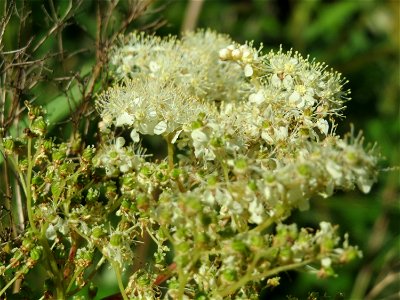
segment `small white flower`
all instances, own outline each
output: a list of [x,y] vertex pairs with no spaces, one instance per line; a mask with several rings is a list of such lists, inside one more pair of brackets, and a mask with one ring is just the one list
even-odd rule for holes
[[130,134],[130,136],[133,142],[135,142],[135,143],[139,142],[140,138],[139,134],[138,133],[135,129],[133,129]]
[[245,61],[251,61],[252,55],[251,51],[247,48],[249,47],[246,47],[242,49],[242,60]]
[[262,90],[261,90],[256,93],[254,93],[249,96],[249,101],[250,103],[254,103],[258,105],[262,103],[263,101],[264,103],[265,98]]
[[288,136],[288,128],[283,126],[281,126],[277,128],[274,128],[274,134],[276,138],[278,141],[283,140],[285,140]]
[[152,73],[156,73],[159,69],[160,71],[160,67],[156,62],[152,61],[149,64],[149,68]]
[[271,82],[272,86],[277,87],[277,88],[281,86],[282,82],[280,78],[279,78],[277,74],[273,74],[273,76],[271,78]]
[[125,139],[122,137],[118,137],[116,140],[115,145],[117,149],[121,149],[124,145],[125,143]]
[[52,224],[50,224],[46,230],[46,233],[45,234],[47,239],[51,240],[55,240],[56,236],[57,238],[56,230],[55,226]]
[[191,136],[193,140],[195,143],[199,143],[204,144],[202,143],[207,143],[208,139],[207,135],[199,129],[196,129],[192,131]]
[[325,268],[329,268],[331,266],[332,262],[330,258],[328,257],[324,257],[326,258],[321,259],[321,265]]
[[321,119],[318,120],[316,124],[318,129],[325,135],[327,135],[329,129],[329,125],[327,121],[326,120],[321,118]]
[[124,125],[132,125],[134,122],[134,117],[126,112],[124,112],[116,118],[115,126],[120,127]]
[[163,134],[167,129],[167,123],[164,121],[160,121],[154,128],[154,134],[159,135]]
[[219,58],[222,60],[227,60],[231,58],[231,51],[226,48],[219,50]]
[[333,161],[332,160],[328,160],[325,165],[328,172],[332,177],[333,179],[337,180],[341,178],[343,173],[342,172],[342,167]]
[[236,49],[234,50],[233,50],[231,54],[233,59],[236,60],[237,60],[241,59],[242,55],[242,54],[241,50],[237,49]]
[[291,90],[293,87],[294,81],[291,75],[286,75],[282,82],[284,86],[287,90]]
[[252,76],[254,72],[252,66],[250,64],[246,64],[244,68],[244,73],[246,77],[250,77]]

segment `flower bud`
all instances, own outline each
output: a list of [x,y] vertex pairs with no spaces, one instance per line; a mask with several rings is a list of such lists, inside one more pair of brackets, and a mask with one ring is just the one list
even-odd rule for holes
[[234,60],[240,60],[242,56],[242,54],[241,50],[237,49],[236,49],[232,51],[231,55]]
[[37,118],[33,121],[33,122],[30,129],[31,129],[31,131],[39,136],[43,136],[46,132],[47,126],[47,122],[44,120],[42,116],[41,116]]
[[98,226],[92,229],[92,237],[96,239],[100,238],[105,235],[106,232],[105,231],[102,227]]
[[233,282],[237,280],[237,272],[235,270],[231,269],[226,269],[228,270],[224,270],[222,275],[225,280],[229,282]]
[[30,258],[31,258],[35,261],[39,260],[42,254],[43,251],[42,248],[43,247],[37,246],[31,250],[30,254]]
[[231,57],[231,51],[226,48],[219,50],[219,58],[222,60],[229,60]]
[[117,246],[118,246],[122,244],[122,235],[118,233],[114,233],[111,237],[110,239],[110,243],[111,245],[116,247]]

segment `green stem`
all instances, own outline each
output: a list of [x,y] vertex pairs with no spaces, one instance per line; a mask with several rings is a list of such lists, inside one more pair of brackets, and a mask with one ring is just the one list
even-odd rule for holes
[[46,238],[45,237],[45,228],[43,228],[43,231],[41,236],[39,240],[43,248],[43,250],[45,254],[45,258],[47,261],[52,274],[54,276],[53,281],[55,283],[56,289],[56,298],[61,300],[65,299],[65,291],[63,281],[63,277],[59,269],[58,268],[56,260],[48,243]]
[[31,227],[33,231],[34,231],[37,235],[38,231],[35,224],[33,219],[32,208],[31,186],[32,171],[33,167],[32,154],[32,139],[28,137],[28,146],[27,144],[28,150],[27,148],[28,154],[27,153],[28,162],[28,166],[26,180],[25,187],[25,191],[27,202],[27,209],[28,219]]
[[66,290],[66,293],[68,293],[72,287],[76,279],[83,270],[83,268],[81,267],[76,270],[75,270],[73,275],[70,281]]
[[165,138],[167,143],[168,149],[168,164],[171,171],[174,167],[174,146],[171,142],[171,140],[168,136],[166,137]]
[[185,275],[182,268],[180,267],[178,267],[178,273],[179,283],[179,287],[178,292],[177,299],[183,299],[184,291],[185,287],[187,282],[188,276],[185,276]]
[[[106,259],[105,256],[102,256],[96,266],[87,277],[85,282],[84,282],[83,286],[80,286],[71,291],[70,290],[67,294],[67,297],[69,297],[75,294],[81,290],[81,289],[87,285],[87,283],[91,282],[92,278],[97,274],[97,272]],[[70,283],[71,287],[73,286]],[[70,289],[70,286],[67,288]]]
[[184,272],[184,270],[178,263],[177,265],[179,285],[177,299],[183,299],[184,291],[187,282],[189,277],[191,267],[196,263],[200,255],[198,249],[194,249],[194,250],[191,256],[191,262],[187,265],[185,266],[186,272]]
[[118,284],[120,291],[121,294],[124,300],[128,300],[129,299],[126,294],[125,291],[124,285],[123,285],[121,273],[120,268],[116,262],[111,262],[111,263],[116,275]]
[[228,286],[224,286],[216,293],[221,297],[225,297],[230,295],[234,293],[241,287],[245,285],[250,281],[258,281],[276,274],[286,271],[299,268],[312,262],[311,259],[299,263],[289,264],[291,265],[281,266],[264,272],[255,276],[252,275],[253,269],[249,269],[246,274],[234,283]]
[[23,271],[25,270],[20,270],[20,271],[16,273],[14,277],[6,284],[0,292],[0,296],[21,276],[25,273],[27,273]]

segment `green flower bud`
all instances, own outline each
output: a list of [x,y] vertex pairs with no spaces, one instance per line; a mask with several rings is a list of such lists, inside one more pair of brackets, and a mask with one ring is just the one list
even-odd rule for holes
[[147,166],[143,166],[140,170],[140,173],[146,176],[147,177],[149,177],[152,173],[151,169]]
[[74,165],[73,164],[69,162],[64,162],[66,163],[61,164],[58,169],[60,176],[65,177],[73,173],[74,169]]
[[104,236],[106,232],[105,231],[102,227],[98,226],[92,229],[92,237],[97,239],[102,237]]
[[136,205],[139,210],[145,210],[147,209],[149,205],[149,201],[146,195],[144,194],[139,194],[136,198]]
[[191,215],[194,214],[198,214],[202,209],[202,205],[200,201],[198,199],[194,198],[189,198],[187,199],[186,200],[186,212]]
[[180,178],[178,177],[182,174],[182,170],[178,169],[176,169],[176,168],[171,171],[171,176],[175,179]]
[[28,161],[27,159],[23,159],[19,161],[19,167],[22,172],[26,171],[28,168]]
[[255,191],[257,191],[257,185],[255,181],[254,180],[250,180],[247,185],[248,186],[250,190]]
[[235,270],[231,269],[226,269],[228,270],[224,270],[222,275],[225,280],[229,282],[233,282],[237,280],[237,272]]
[[53,146],[53,142],[50,140],[45,140],[44,142],[43,140],[42,147],[43,148],[45,152],[50,152],[52,150]]
[[233,250],[238,251],[236,252],[244,253],[248,252],[248,248],[246,244],[241,240],[235,239],[237,240],[233,240],[231,245]]
[[47,124],[45,120],[41,116],[37,118],[36,118],[31,125],[31,131],[39,136],[43,136],[46,132],[47,128]]
[[28,110],[28,118],[31,120],[35,120],[36,118],[43,117],[44,113],[45,115],[45,110],[40,106],[36,106],[32,105],[29,101],[26,100],[24,103]]
[[210,145],[216,148],[221,147],[223,146],[223,142],[221,138],[217,137],[212,137],[210,141]]
[[147,275],[145,274],[142,275],[137,278],[137,284],[140,286],[145,286],[143,287],[150,286],[151,282]]
[[11,138],[13,137],[5,137],[7,138],[3,138],[3,146],[5,150],[5,154],[8,155],[14,154],[13,153],[15,149],[15,144],[13,139]]
[[305,176],[309,176],[311,173],[310,167],[306,164],[302,164],[297,167],[297,171],[298,171],[300,175]]
[[266,260],[271,262],[275,261],[275,260],[277,257],[279,252],[279,248],[275,247],[270,247],[272,248],[268,248],[265,252],[265,256]]
[[263,237],[259,235],[252,235],[250,239],[250,245],[255,248],[261,248],[265,246],[265,242]]
[[275,182],[276,179],[274,175],[270,173],[265,177],[265,182],[267,183],[271,183]]
[[110,238],[110,243],[111,245],[116,247],[117,246],[121,245],[122,243],[122,239],[123,241],[122,235],[117,233],[114,233]]
[[281,248],[279,252],[279,259],[281,262],[286,263],[290,261],[292,257],[292,252],[290,248],[288,247],[283,247],[285,248]]
[[218,179],[217,176],[213,175],[212,175],[208,177],[207,180],[208,186],[212,187],[216,185],[218,183]]
[[127,174],[123,176],[121,186],[121,190],[123,190],[125,192],[134,190],[136,186],[136,178],[135,174]]
[[44,181],[42,177],[38,175],[34,175],[36,176],[33,176],[32,181],[32,185],[37,185],[37,186],[41,185]]
[[22,241],[22,245],[21,250],[26,251],[32,250],[31,249],[34,245],[33,241],[32,240],[28,238],[29,239],[25,239]]
[[87,163],[91,161],[94,156],[95,152],[96,149],[93,147],[87,146],[89,147],[86,147],[83,151],[82,156],[82,160]]
[[43,247],[37,246],[31,250],[30,253],[30,258],[35,261],[39,260],[42,254],[43,251],[42,248]]
[[247,162],[246,160],[242,158],[243,159],[239,159],[235,161],[234,166],[236,171],[241,171],[241,172],[246,170],[248,166]]
[[100,191],[97,189],[92,187],[90,188],[89,188],[86,198],[87,201],[92,202],[97,201],[100,195]]
[[173,290],[175,290],[179,288],[179,282],[175,279],[174,278],[168,281],[168,289]]
[[67,157],[67,152],[68,148],[66,144],[65,143],[61,143],[58,148],[54,149],[53,150],[52,155],[52,159],[53,161],[58,163],[63,160]]
[[121,208],[125,210],[129,210],[130,209],[131,203],[129,200],[125,199],[121,202]]

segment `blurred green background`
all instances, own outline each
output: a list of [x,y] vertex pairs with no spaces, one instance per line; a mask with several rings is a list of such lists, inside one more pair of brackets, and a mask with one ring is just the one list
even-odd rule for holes
[[[255,44],[264,43],[264,52],[281,47],[286,50],[293,49],[327,64],[344,75],[350,82],[345,86],[351,90],[352,100],[347,103],[346,118],[337,129],[340,134],[349,131],[351,123],[355,124],[355,129],[364,131],[366,142],[377,143],[384,159],[381,165],[382,171],[379,181],[367,196],[359,192],[339,193],[328,199],[314,199],[310,211],[294,214],[288,222],[297,222],[301,226],[316,227],[320,221],[325,220],[339,225],[342,233],[349,232],[351,244],[358,244],[364,254],[363,258],[337,270],[339,277],[320,280],[315,275],[302,272],[282,273],[281,286],[265,292],[265,299],[288,299],[288,295],[302,299],[319,295],[319,299],[400,299],[400,184],[399,174],[400,158],[400,120],[399,112],[400,94],[399,61],[400,41],[400,2],[396,0],[303,0],[233,0],[229,1],[215,0],[157,0],[151,8],[152,13],[133,23],[131,29],[139,28],[145,24],[162,16],[167,23],[156,31],[158,35],[179,34],[183,28],[210,28],[230,35],[236,41],[241,43],[253,39]],[[78,79],[88,73],[93,65],[95,56],[93,42],[96,28],[95,1],[86,0],[63,33],[63,46],[66,51],[82,50],[79,54],[73,56],[60,65],[57,56],[47,59],[52,71],[44,74],[53,78],[67,74],[75,74]],[[66,121],[71,108],[61,91],[74,94],[68,88],[68,82],[43,80],[24,96],[26,100],[36,98],[36,103],[50,105],[57,123],[51,134],[65,138],[69,136],[73,126],[84,126]],[[33,33],[38,40],[48,28],[42,7],[47,5],[45,1],[28,1],[32,13],[28,36]],[[103,287],[99,291],[98,298],[119,290],[113,282],[113,275],[106,272],[95,280]],[[7,49],[16,49],[17,26],[12,21],[3,38]],[[57,51],[57,38],[50,38],[36,55]],[[55,1],[60,11],[65,10],[65,0]],[[83,137],[87,143],[94,143],[93,135],[89,134]],[[121,4],[121,16],[127,8],[127,1],[123,0]],[[88,132],[95,132],[96,126],[94,121]],[[94,112],[90,118],[97,118]]]

